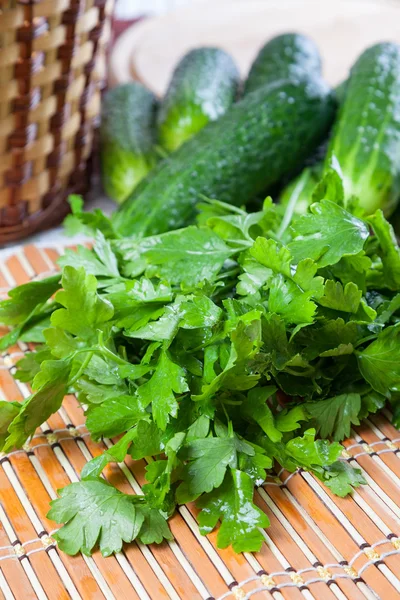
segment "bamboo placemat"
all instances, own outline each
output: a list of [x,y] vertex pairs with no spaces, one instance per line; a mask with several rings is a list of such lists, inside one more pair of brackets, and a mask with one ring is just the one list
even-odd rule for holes
[[[260,599],[354,600],[400,600],[400,433],[390,424],[388,412],[373,417],[352,433],[352,438],[346,441],[343,458],[361,469],[368,483],[343,500],[335,496],[309,473],[301,471],[292,474],[282,471],[267,480],[255,493],[256,503],[268,513],[272,525],[264,533],[265,543],[260,553],[237,555],[231,549],[217,550],[215,533],[205,537],[200,536],[196,522],[197,511],[193,505],[182,506],[169,523],[175,539],[160,546],[133,543],[124,547],[121,553],[106,559],[96,551],[91,558],[81,555],[70,557],[59,551],[51,536],[57,526],[46,518],[50,500],[56,497],[56,490],[78,479],[84,463],[112,444],[111,440],[93,444],[85,427],[82,410],[74,397],[68,396],[59,412],[44,423],[26,448],[0,456],[0,597],[9,600],[63,600],[68,598],[87,600],[162,600]],[[0,263],[0,287],[3,296],[10,287],[54,271],[58,250],[28,246]],[[28,348],[19,344],[0,358],[0,397],[11,400],[20,399],[29,394],[27,386],[14,380],[12,375],[15,363]],[[145,462],[128,460],[108,467],[104,475],[124,492],[139,493],[144,482]]]

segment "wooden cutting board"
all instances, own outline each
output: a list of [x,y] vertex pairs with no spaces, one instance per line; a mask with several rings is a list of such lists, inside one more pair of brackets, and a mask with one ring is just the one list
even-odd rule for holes
[[351,65],[364,48],[378,41],[400,41],[400,2],[395,0],[206,0],[191,4],[161,17],[146,19],[128,29],[118,40],[111,55],[110,64],[110,83],[114,85],[136,78],[159,95],[163,94],[169,82],[173,68],[182,55],[190,49],[202,45],[214,45],[224,48],[232,54],[237,62],[243,75],[247,73],[250,64],[259,48],[272,36],[289,31],[297,31],[310,35],[319,45],[324,61],[324,73],[330,84],[337,84],[345,78]]

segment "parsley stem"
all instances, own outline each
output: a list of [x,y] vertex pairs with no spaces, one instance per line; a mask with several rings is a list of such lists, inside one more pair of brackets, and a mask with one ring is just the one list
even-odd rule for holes
[[250,238],[248,240],[232,239],[228,238],[224,240],[230,244],[235,244],[239,247],[237,248],[232,248],[233,251],[242,251],[243,247],[246,248],[252,247],[254,243],[254,240]]
[[367,336],[358,341],[354,346],[356,348],[365,343],[371,340],[373,340],[377,338],[377,334],[374,334]]
[[302,190],[303,184],[302,177],[295,187],[286,208],[285,213],[278,231],[277,234],[277,238],[280,239],[284,233],[291,222],[296,204]]
[[224,402],[221,402],[221,404],[222,408],[227,420],[228,426],[228,428],[231,423],[228,413],[225,407]]
[[[219,277],[220,280],[230,278],[236,277],[240,272],[240,268],[236,268],[235,266],[235,268],[228,270],[220,274]],[[234,282],[235,284],[237,283],[235,282]]]
[[101,353],[116,363],[120,365],[125,365],[130,363],[118,355],[113,352],[108,348],[106,346],[104,343],[104,339],[103,332],[99,330],[98,335],[98,346]]
[[120,365],[125,365],[130,363],[111,351],[106,346],[102,345],[99,344],[101,353],[109,358],[116,363]]
[[73,386],[79,379],[88,365],[93,356],[94,352],[92,350],[90,353],[89,351],[83,362],[81,366],[76,374],[69,382],[69,386]]

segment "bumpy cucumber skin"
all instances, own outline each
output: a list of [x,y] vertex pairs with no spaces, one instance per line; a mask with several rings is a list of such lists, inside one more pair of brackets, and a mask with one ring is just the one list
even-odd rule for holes
[[282,80],[255,91],[233,106],[227,114],[207,126],[172,155],[159,164],[124,203],[114,216],[114,225],[121,234],[138,237],[155,234],[178,228],[193,220],[195,213],[195,205],[205,196],[237,205],[244,204],[302,164],[304,160],[318,145],[326,135],[334,117],[335,103],[329,88],[320,78],[309,77],[301,81]]
[[366,213],[371,214],[378,208],[382,208],[387,216],[392,213],[398,201],[400,193],[400,46],[392,43],[382,43],[371,47],[362,54],[352,68],[345,95],[328,149],[325,166],[327,170],[332,153],[336,156],[341,168],[344,180],[345,197],[348,201],[352,195],[357,196]]
[[160,143],[168,151],[174,151],[188,139],[203,128],[208,122],[213,121],[221,116],[229,109],[236,99],[240,77],[238,70],[231,56],[219,48],[206,47],[195,49],[186,54],[179,63],[174,72],[166,94],[160,106],[157,119],[159,131]]
[[300,77],[307,73],[316,75],[320,75],[322,63],[318,48],[314,42],[309,38],[301,34],[295,33],[286,33],[273,38],[262,47],[255,59],[252,65],[247,79],[245,83],[244,93],[247,94],[257,89],[278,79]]
[[101,154],[103,186],[106,192],[111,198],[120,203],[131,193],[141,179],[146,176],[155,163],[157,158],[154,148],[156,143],[156,128],[155,121],[156,117],[157,101],[154,95],[148,90],[138,83],[133,82],[110,89],[105,95],[102,106],[101,129]]

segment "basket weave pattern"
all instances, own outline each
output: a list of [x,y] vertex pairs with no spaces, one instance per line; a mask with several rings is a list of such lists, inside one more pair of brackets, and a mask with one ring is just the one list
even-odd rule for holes
[[18,238],[59,221],[66,212],[66,196],[72,192],[84,192],[87,185],[87,161],[91,151],[94,130],[98,117],[100,105],[100,92],[104,78],[104,47],[110,31],[105,26],[111,7],[111,0],[0,0],[0,243]]

